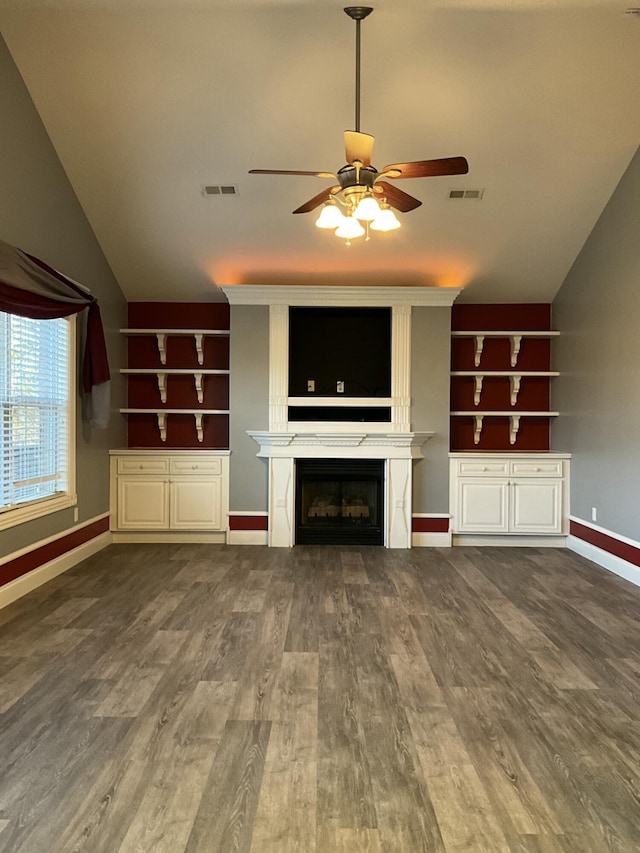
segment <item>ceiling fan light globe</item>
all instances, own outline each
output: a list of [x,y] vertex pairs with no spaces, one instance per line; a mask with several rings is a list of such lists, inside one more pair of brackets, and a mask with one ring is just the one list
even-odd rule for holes
[[401,224],[391,209],[387,207],[387,208],[381,210],[378,216],[370,224],[370,228],[374,230],[383,232],[395,230],[399,228]]
[[335,232],[336,236],[349,240],[365,235],[365,230],[361,224],[353,216],[344,217],[344,222],[339,226]]
[[359,202],[353,214],[356,219],[364,221],[372,221],[379,217],[381,212],[380,208],[376,199],[369,195],[365,195]]
[[315,224],[319,228],[333,230],[339,227],[344,222],[345,218],[344,216],[334,203],[329,203],[324,205],[320,214]]

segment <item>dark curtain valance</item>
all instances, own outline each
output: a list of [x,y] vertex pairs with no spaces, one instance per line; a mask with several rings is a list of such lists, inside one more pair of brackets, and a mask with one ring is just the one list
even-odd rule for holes
[[0,241],[0,311],[34,319],[50,319],[70,316],[88,308],[85,351],[83,365],[83,389],[92,395],[92,425],[104,429],[108,424],[110,405],[108,393],[110,374],[105,340],[98,302],[88,291],[39,259]]

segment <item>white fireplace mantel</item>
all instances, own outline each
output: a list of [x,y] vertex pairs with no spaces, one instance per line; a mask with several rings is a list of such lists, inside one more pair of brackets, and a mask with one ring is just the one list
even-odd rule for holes
[[269,459],[269,546],[292,547],[294,543],[295,525],[295,460],[300,458],[353,459],[385,459],[385,545],[390,548],[411,548],[411,520],[412,461],[423,457],[422,445],[433,436],[433,432],[380,433],[376,432],[336,433],[248,431],[248,435],[259,444],[258,456]]
[[[410,548],[412,536],[412,468],[414,460],[423,458],[422,446],[434,433],[413,431],[411,420],[411,317],[413,306],[451,307],[460,291],[452,288],[415,287],[269,286],[231,285],[221,287],[231,305],[269,305],[269,430],[247,432],[259,445],[258,456],[268,459],[268,542],[270,546],[292,547],[295,539],[295,459],[380,459],[385,461],[385,477],[384,544],[390,548]],[[289,421],[289,408],[306,403],[289,395],[289,307],[306,305],[322,306],[385,307],[391,308],[391,396],[363,402],[362,398],[332,399],[331,405],[350,407],[379,405],[390,408],[390,421],[364,423],[339,419],[333,422]],[[307,404],[311,409],[315,402],[311,397]]]

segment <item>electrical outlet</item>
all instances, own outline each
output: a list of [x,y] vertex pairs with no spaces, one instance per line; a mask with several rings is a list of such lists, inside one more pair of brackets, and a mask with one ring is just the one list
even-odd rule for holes
[[594,522],[598,521],[597,520],[597,509],[596,507],[592,507],[591,512],[591,520]]
[[77,506],[74,508],[74,512],[73,517],[74,522],[78,522],[79,518],[79,510]]
[[310,392],[315,392],[315,380],[311,379],[307,381],[307,391]]
[[344,381],[342,380],[338,380],[337,383],[337,388],[336,386],[337,393],[344,393]]

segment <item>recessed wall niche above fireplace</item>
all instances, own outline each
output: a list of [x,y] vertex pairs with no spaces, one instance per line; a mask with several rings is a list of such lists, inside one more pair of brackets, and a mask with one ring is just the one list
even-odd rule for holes
[[[345,307],[291,306],[289,310],[289,398],[300,398],[300,404],[289,407],[289,421],[328,421],[391,422],[391,343],[392,313],[390,307]],[[317,398],[335,398],[332,405],[313,406]],[[349,406],[334,405],[344,400],[350,400]],[[375,405],[367,405],[368,398],[374,398]]]

